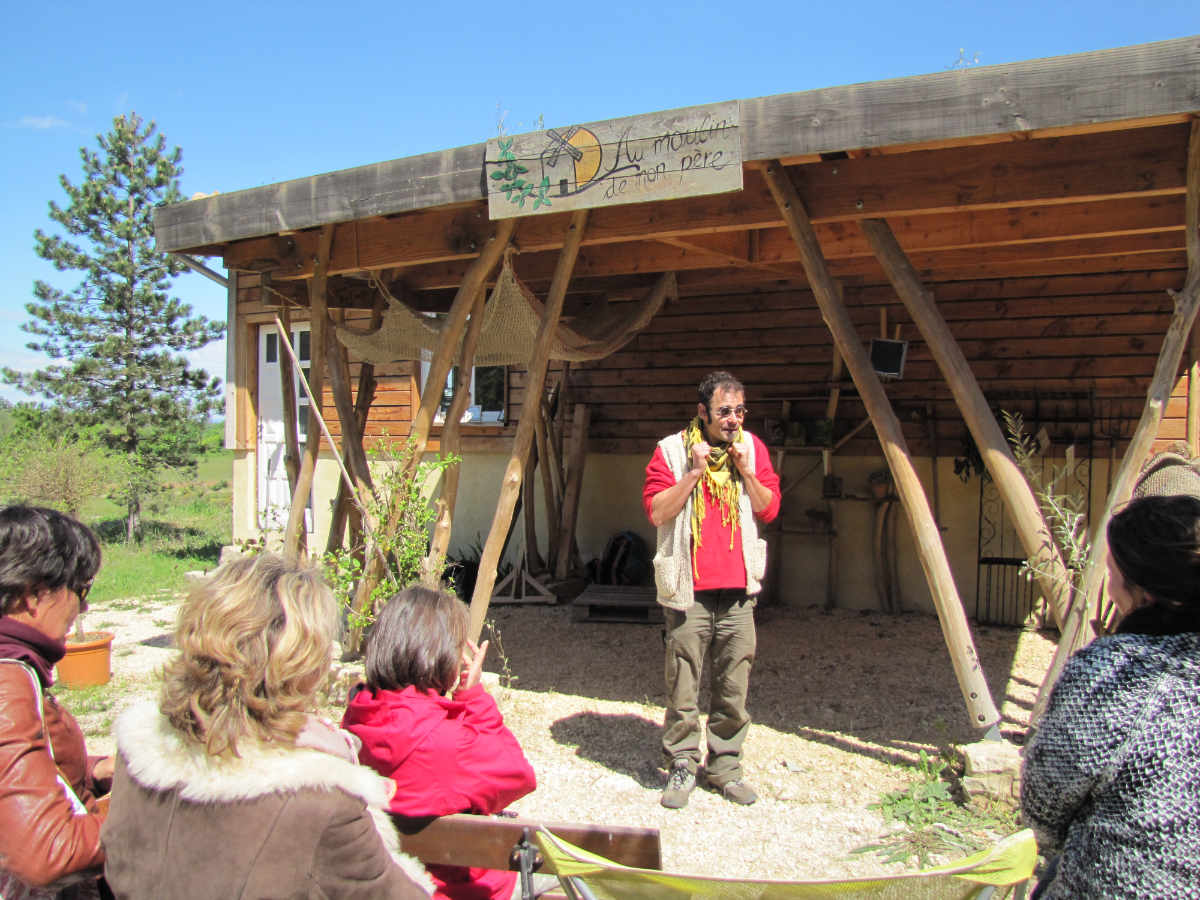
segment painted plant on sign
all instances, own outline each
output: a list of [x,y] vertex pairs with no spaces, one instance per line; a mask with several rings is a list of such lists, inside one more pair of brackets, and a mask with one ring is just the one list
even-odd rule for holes
[[541,206],[551,207],[551,202],[546,195],[549,187],[549,178],[545,175],[538,186],[522,177],[529,172],[528,168],[520,164],[512,150],[513,138],[499,140],[499,159],[504,167],[491,173],[491,178],[499,182],[498,188],[505,194],[506,198],[523,209],[526,199],[532,198],[534,211]]

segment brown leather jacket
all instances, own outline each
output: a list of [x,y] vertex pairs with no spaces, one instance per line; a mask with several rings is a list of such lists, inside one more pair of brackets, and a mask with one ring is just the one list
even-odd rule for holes
[[[49,693],[43,693],[42,716],[38,715],[34,670],[14,660],[0,659],[0,866],[33,886],[46,886],[70,874],[101,867],[105,858],[100,843],[101,814],[94,794],[97,788],[89,772],[97,759],[87,759],[83,734],[73,717]],[[78,815],[58,778],[60,771],[89,812]],[[47,743],[47,732],[54,754],[52,759]]]

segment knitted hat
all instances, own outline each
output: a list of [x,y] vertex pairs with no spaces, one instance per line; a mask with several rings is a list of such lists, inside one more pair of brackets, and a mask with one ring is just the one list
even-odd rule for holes
[[1200,465],[1173,447],[1151,457],[1144,466],[1132,491],[1132,500],[1150,496],[1188,495],[1200,499]]

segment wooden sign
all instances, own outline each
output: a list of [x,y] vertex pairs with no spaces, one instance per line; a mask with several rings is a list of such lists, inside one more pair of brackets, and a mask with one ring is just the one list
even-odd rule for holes
[[702,107],[693,107],[585,125],[573,125],[488,141],[485,168],[490,218],[494,219],[737,191],[742,188],[741,148],[738,125],[738,103],[731,102]]

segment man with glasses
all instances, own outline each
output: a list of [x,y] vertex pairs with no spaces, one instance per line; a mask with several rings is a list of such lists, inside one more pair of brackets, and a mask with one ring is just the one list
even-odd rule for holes
[[704,778],[710,787],[732,802],[749,806],[758,796],[743,777],[740,752],[751,721],[745,703],[756,644],[753,609],[765,570],[766,542],[759,538],[756,519],[769,523],[779,513],[780,484],[764,442],[742,428],[746,413],[744,386],[728,372],[718,371],[707,375],[700,384],[697,414],[687,427],[661,440],[647,468],[642,501],[650,520],[657,528],[657,550],[654,562],[658,602],[664,607],[667,703],[662,744],[670,769],[660,803],[667,808],[683,808],[696,784],[701,757],[698,699],[701,672],[708,659],[711,693]]

